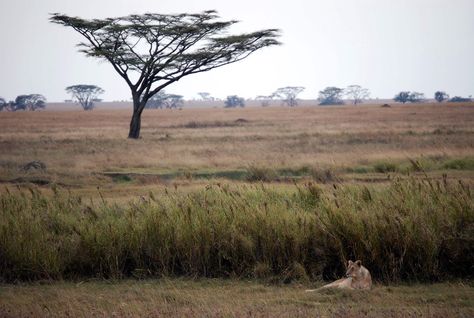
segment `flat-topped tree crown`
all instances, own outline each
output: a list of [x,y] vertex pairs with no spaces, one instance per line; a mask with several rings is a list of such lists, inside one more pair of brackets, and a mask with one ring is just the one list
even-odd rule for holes
[[94,103],[99,95],[104,93],[103,89],[95,85],[81,84],[66,87],[65,91],[72,95],[72,97],[78,101],[84,110],[91,110],[95,107]]
[[261,48],[280,44],[277,39],[280,30],[268,29],[237,35],[226,35],[227,29],[238,21],[220,21],[216,11],[211,10],[196,14],[155,14],[151,13],[113,18],[87,20],[57,13],[53,13],[49,21],[70,27],[85,37],[86,41],[79,44],[80,50],[88,56],[106,59],[126,82],[131,90],[134,107],[132,119],[130,125],[129,138],[138,138],[140,133],[141,114],[148,100],[154,95],[169,85],[185,76],[206,71],[242,60]]

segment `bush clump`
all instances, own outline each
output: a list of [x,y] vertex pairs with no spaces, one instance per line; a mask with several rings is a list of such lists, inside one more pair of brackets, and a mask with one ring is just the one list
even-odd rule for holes
[[474,170],[474,159],[472,158],[464,158],[462,159],[454,159],[446,161],[443,166],[445,169],[458,170]]
[[398,167],[396,164],[388,162],[382,162],[374,164],[374,168],[375,172],[382,173],[394,172],[398,171]]
[[274,170],[270,168],[257,166],[249,166],[247,169],[246,178],[244,178],[248,181],[253,182],[268,182],[276,180],[278,176],[275,170]]

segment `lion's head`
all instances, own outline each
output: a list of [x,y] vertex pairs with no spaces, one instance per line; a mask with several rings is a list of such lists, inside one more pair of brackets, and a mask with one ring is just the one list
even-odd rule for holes
[[350,260],[349,259],[346,273],[346,277],[352,277],[354,278],[359,277],[363,275],[361,269],[362,265],[360,260],[358,260],[355,262],[354,262]]

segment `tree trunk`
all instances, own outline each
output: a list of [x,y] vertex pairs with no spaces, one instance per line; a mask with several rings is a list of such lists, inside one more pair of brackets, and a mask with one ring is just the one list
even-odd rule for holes
[[130,128],[128,138],[133,139],[137,139],[140,137],[141,119],[141,113],[136,111],[134,111],[130,124]]
[[130,124],[130,128],[128,138],[133,139],[137,139],[140,137],[141,119],[141,115],[144,108],[144,104],[139,101],[140,100],[134,98],[133,113],[132,118]]

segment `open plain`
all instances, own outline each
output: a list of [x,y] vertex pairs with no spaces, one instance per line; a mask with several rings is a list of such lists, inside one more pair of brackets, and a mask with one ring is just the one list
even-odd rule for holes
[[[145,110],[140,140],[126,139],[131,110],[0,112],[0,316],[137,316],[284,317],[307,316],[366,317],[468,317],[474,314],[472,278],[474,247],[474,103],[446,103],[440,104],[336,106],[322,107],[255,107],[232,109]],[[303,290],[324,284],[322,280],[340,278],[345,260],[360,258],[372,273],[376,284],[371,292],[347,292],[333,291],[309,294]]]
[[[143,117],[142,140],[130,140],[126,138],[131,113],[127,110],[52,112],[36,112],[0,113],[0,174],[2,181],[38,179],[44,183],[58,183],[77,188],[104,183],[109,184],[110,179],[103,179],[104,174],[116,172],[129,175],[127,180],[137,176],[156,182],[173,180],[180,176],[224,177],[235,179],[245,179],[245,172],[250,168],[266,168],[276,170],[280,175],[301,176],[305,170],[329,170],[335,174],[348,175],[345,180],[375,179],[386,172],[401,173],[409,171],[412,166],[409,160],[418,160],[423,170],[434,173],[449,170],[451,176],[470,179],[473,164],[474,134],[474,104],[448,104],[395,105],[387,109],[378,105],[292,108],[288,107],[221,109],[146,110]],[[23,165],[34,160],[42,161],[47,168],[40,171],[21,169]]]

